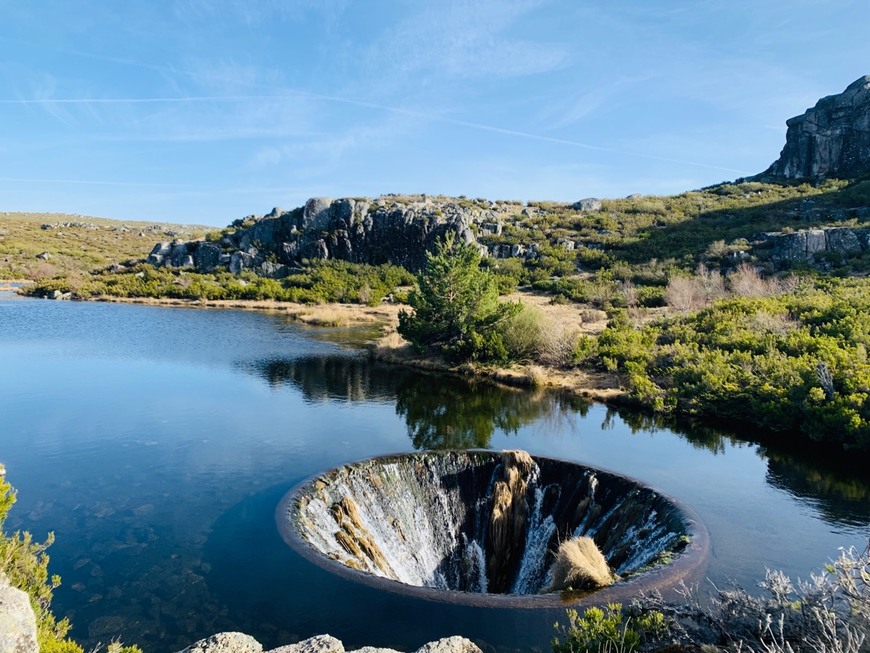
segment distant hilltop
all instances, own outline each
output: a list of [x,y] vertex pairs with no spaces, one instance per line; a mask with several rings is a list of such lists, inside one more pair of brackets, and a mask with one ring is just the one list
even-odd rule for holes
[[779,157],[767,170],[752,179],[761,181],[832,178],[849,179],[870,173],[870,74],[850,84],[843,93],[822,98],[803,114],[787,120],[786,143]]
[[[375,198],[311,198],[304,206],[288,211],[276,208],[266,215],[241,218],[221,232],[213,232],[204,240],[158,242],[148,257],[146,263],[209,272],[227,271],[237,274],[247,269],[265,277],[280,278],[288,276],[306,260],[331,259],[370,264],[392,263],[413,271],[420,269],[437,240],[450,231],[463,241],[476,244],[484,257],[534,259],[540,255],[541,244],[533,236],[529,220],[548,211],[533,204],[423,195],[386,195]],[[821,180],[827,178],[853,179],[870,174],[870,74],[851,83],[843,93],[824,98],[800,116],[789,119],[785,145],[779,158],[765,171],[750,180],[754,181]],[[867,234],[818,231],[788,240],[777,240],[774,248],[771,239],[775,234],[760,237],[780,260],[808,260],[820,252],[853,253],[866,250]],[[589,222],[587,218],[603,209],[601,200],[590,198],[571,204],[542,203],[558,209],[563,218]],[[547,246],[571,251],[580,248],[602,248],[600,243],[577,237],[568,230],[551,239]],[[609,228],[599,228],[599,233],[610,234]]]

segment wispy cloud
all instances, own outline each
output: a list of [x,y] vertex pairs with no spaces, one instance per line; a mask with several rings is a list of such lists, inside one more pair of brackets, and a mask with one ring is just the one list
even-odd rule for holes
[[543,120],[549,124],[548,129],[553,130],[565,127],[581,120],[607,107],[628,88],[651,79],[654,75],[648,74],[641,76],[625,76],[590,87],[582,87],[575,91],[569,91],[566,98],[550,103],[542,112]]
[[112,186],[131,187],[154,188],[174,188],[191,189],[200,188],[204,190],[208,187],[186,184],[154,183],[135,181],[113,180],[78,179],[66,178],[40,178],[18,177],[0,177],[0,182],[13,183],[25,183],[46,184],[44,183],[96,186]]
[[[611,146],[593,144],[565,138],[559,138],[531,132],[457,119],[446,116],[348,98],[298,91],[287,90],[285,95],[259,96],[209,96],[166,98],[69,98],[0,100],[0,104],[92,104],[186,104],[200,102],[207,104],[222,103],[249,103],[289,101],[295,94],[311,99],[376,109],[429,122],[434,122],[516,138],[527,139],[589,150],[619,154],[624,156],[676,163],[742,174],[746,171],[685,159],[669,157]],[[207,140],[209,136],[192,131],[184,135],[163,136],[169,140]],[[245,138],[244,133],[237,128],[221,133],[220,138],[227,139]],[[250,138],[286,133],[256,129],[250,132]],[[350,138],[345,140],[348,144],[356,139]],[[119,136],[117,140],[124,140],[125,136]]]
[[187,22],[196,22],[215,19],[226,20],[230,18],[251,27],[262,25],[276,19],[289,20],[300,20],[310,14],[322,15],[328,21],[334,21],[342,14],[347,4],[347,0],[295,0],[291,2],[287,0],[174,0],[174,13],[180,19]]
[[423,74],[445,78],[508,77],[521,76],[553,70],[567,63],[569,49],[563,44],[527,40],[510,33],[510,29],[522,18],[545,4],[540,0],[480,0],[473,2],[462,0],[446,0],[426,5],[425,9],[382,33],[368,53],[369,64],[384,74]]

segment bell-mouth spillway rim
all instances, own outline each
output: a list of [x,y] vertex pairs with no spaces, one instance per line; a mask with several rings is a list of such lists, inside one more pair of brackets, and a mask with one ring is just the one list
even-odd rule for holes
[[318,480],[364,464],[383,464],[416,458],[461,453],[499,458],[503,452],[496,450],[468,449],[464,450],[444,450],[389,454],[347,463],[314,474],[296,484],[283,496],[276,509],[275,518],[282,539],[295,551],[314,564],[345,579],[361,583],[373,588],[431,601],[479,607],[524,608],[555,608],[567,606],[600,605],[629,602],[643,593],[660,592],[667,598],[684,585],[689,586],[703,578],[709,558],[709,535],[707,529],[694,510],[683,502],[631,477],[600,467],[594,467],[574,461],[536,455],[532,455],[533,460],[574,466],[629,482],[639,489],[652,492],[673,505],[681,513],[690,542],[671,561],[637,573],[608,587],[585,593],[563,592],[531,594],[506,594],[471,592],[414,585],[376,575],[350,567],[314,548],[295,527],[292,516],[295,503],[305,490]]

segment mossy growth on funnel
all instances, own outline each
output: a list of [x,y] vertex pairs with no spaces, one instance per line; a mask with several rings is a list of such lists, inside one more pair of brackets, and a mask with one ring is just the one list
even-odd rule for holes
[[376,458],[337,468],[307,482],[286,496],[278,515],[284,538],[313,560],[331,569],[364,572],[359,577],[395,581],[405,586],[492,596],[534,596],[564,590],[594,590],[619,577],[616,587],[662,565],[662,560],[677,562],[699,543],[706,554],[706,531],[671,500],[652,489],[624,477],[574,463],[532,456],[522,451],[442,451]]

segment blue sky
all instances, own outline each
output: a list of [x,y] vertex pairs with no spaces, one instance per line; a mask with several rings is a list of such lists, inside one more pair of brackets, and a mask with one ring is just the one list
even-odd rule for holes
[[259,0],[0,0],[0,211],[53,211],[110,217],[223,225],[245,215],[301,205],[308,196],[371,196],[389,192],[443,194],[496,199],[573,201],[583,197],[674,193],[758,172],[775,160],[785,139],[785,120],[870,72],[870,3],[865,0],[694,0]]

